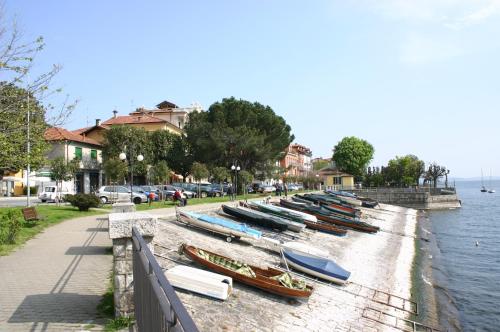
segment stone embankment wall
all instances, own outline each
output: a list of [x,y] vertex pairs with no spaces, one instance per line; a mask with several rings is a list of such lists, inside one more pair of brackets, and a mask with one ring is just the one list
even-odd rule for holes
[[355,193],[360,196],[370,198],[382,203],[402,206],[417,209],[442,209],[457,208],[461,207],[461,202],[456,194],[451,194],[441,195],[431,194],[430,192],[402,190],[398,188],[393,189],[387,188],[382,189],[354,189],[348,191]]

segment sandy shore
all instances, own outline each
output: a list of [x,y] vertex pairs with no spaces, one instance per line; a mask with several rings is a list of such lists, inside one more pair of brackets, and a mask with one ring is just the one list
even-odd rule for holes
[[[349,231],[347,237],[338,237],[308,230],[300,234],[300,241],[328,250],[337,263],[352,272],[349,284],[342,287],[310,282],[315,287],[315,291],[307,302],[290,301],[235,282],[232,296],[225,302],[215,300],[182,291],[177,292],[201,331],[395,331],[391,326],[395,321],[394,317],[409,318],[409,312],[380,303],[386,301],[386,294],[380,293],[373,298],[372,288],[398,295],[406,299],[411,299],[411,270],[415,249],[416,210],[393,206],[383,205],[378,209],[363,209],[363,220],[380,227],[382,231],[376,234],[371,234]],[[226,243],[223,237],[185,226],[173,221],[175,217],[173,210],[168,213],[158,211],[154,214],[162,215],[158,234],[155,238],[156,253],[170,258],[176,261],[158,258],[161,265],[167,269],[179,263],[192,264],[186,257],[177,255],[178,246],[183,242],[211,250],[256,265],[279,265],[280,261],[279,256],[261,248],[259,243],[252,243],[241,241]],[[185,207],[190,210],[206,211],[218,209],[216,203],[209,206],[201,206]],[[385,324],[376,321],[378,314],[374,309],[389,314],[381,316]],[[392,304],[398,305],[398,300],[393,298]]]

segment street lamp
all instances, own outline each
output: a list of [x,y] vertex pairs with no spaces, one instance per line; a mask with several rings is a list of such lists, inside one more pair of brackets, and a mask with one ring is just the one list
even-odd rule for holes
[[[130,198],[132,203],[133,201],[133,191],[132,187],[133,185],[133,163],[134,159],[132,155],[133,153],[130,151],[131,156],[129,160],[130,176]],[[127,156],[125,152],[121,152],[119,155],[119,159],[125,162],[127,160]],[[136,156],[137,161],[141,162],[142,160],[143,162],[144,158],[142,154],[140,154]]]
[[[233,164],[231,167],[231,170],[235,172],[234,179],[235,177],[235,189],[233,193],[233,194],[236,199],[237,193],[237,172],[239,172],[241,168],[240,167],[239,165],[237,166]],[[237,164],[236,162],[235,164]]]

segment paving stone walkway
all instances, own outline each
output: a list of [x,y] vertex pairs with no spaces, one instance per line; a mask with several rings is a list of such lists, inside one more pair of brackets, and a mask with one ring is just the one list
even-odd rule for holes
[[96,308],[107,288],[113,258],[109,250],[111,242],[108,236],[107,218],[93,216],[68,220],[47,229],[29,241],[21,248],[7,256],[0,257],[0,331],[76,331],[101,330],[105,321],[97,318]]

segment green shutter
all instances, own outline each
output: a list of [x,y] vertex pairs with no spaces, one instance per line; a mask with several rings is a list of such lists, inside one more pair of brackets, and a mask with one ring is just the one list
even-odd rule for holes
[[75,158],[82,160],[82,148],[80,147],[75,147]]
[[97,150],[92,149],[91,152],[91,158],[92,160],[96,160],[97,158]]

